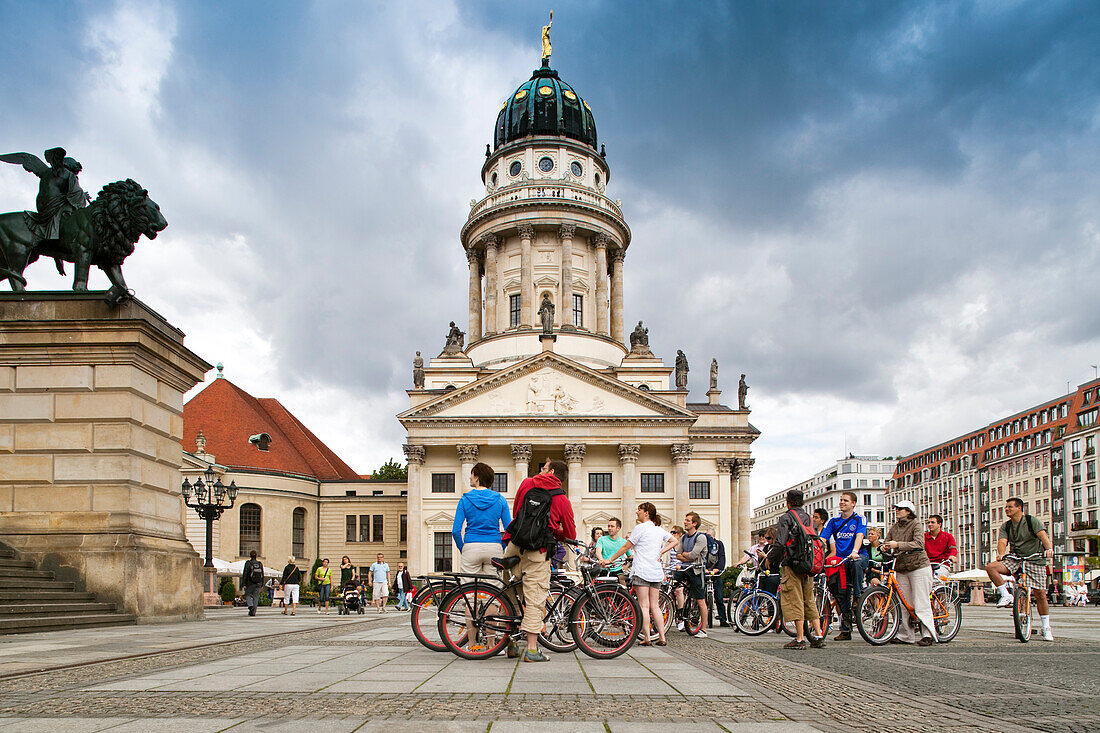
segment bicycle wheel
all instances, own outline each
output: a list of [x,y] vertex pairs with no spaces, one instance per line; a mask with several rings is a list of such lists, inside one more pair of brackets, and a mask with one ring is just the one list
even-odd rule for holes
[[[510,599],[501,588],[487,584],[470,582],[460,585],[446,594],[440,602],[437,626],[440,637],[448,650],[463,658],[474,660],[489,658],[500,652],[506,646],[510,631],[514,631],[513,624],[503,621],[486,619],[487,616],[518,616]],[[468,629],[474,632],[468,638]]]
[[551,588],[546,603],[547,610],[543,630],[539,635],[540,644],[555,652],[562,653],[573,651],[576,647],[576,643],[569,631],[569,621],[571,610],[577,594],[575,590],[565,590],[558,588]]
[[1013,618],[1016,638],[1023,643],[1027,643],[1030,639],[1032,630],[1031,613],[1031,595],[1029,589],[1022,584],[1016,586],[1013,602]]
[[[820,620],[822,635],[822,639],[827,636],[831,628],[833,617],[833,600],[831,594],[827,588],[822,588],[821,592],[815,594]],[[811,630],[807,623],[806,633],[809,634]]]
[[675,619],[675,604],[672,596],[661,589],[659,593],[659,607],[662,617],[664,625],[664,631],[667,636],[673,626]]
[[703,628],[703,615],[696,600],[690,598],[685,601],[684,614],[684,630],[691,636],[696,636]]
[[858,601],[856,614],[856,623],[861,636],[870,644],[878,646],[885,645],[896,636],[900,627],[901,619],[901,609],[897,597],[888,592],[887,588],[880,586],[874,586],[865,591]]
[[574,602],[570,618],[570,630],[579,649],[590,657],[601,659],[613,658],[625,653],[634,643],[641,627],[640,609],[634,596],[617,585],[590,589]]
[[750,636],[762,635],[774,626],[779,615],[779,606],[777,600],[769,594],[764,592],[750,592],[741,597],[735,609],[733,616],[735,625],[740,632]]
[[447,646],[443,643],[438,631],[438,615],[439,603],[450,589],[441,585],[426,585],[419,590],[412,600],[412,608],[410,614],[410,621],[415,638],[424,646],[430,650],[441,652],[448,651]]
[[739,593],[736,589],[726,601],[726,618],[734,630],[737,630],[735,619],[736,607],[742,596],[740,592]]
[[936,632],[939,643],[947,643],[954,639],[961,627],[961,603],[957,598],[953,600],[950,588],[943,585],[933,590],[930,600]]

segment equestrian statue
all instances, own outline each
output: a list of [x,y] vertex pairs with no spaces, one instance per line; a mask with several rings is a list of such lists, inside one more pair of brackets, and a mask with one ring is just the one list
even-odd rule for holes
[[75,267],[73,291],[86,292],[91,265],[99,267],[112,283],[105,298],[114,305],[132,297],[121,272],[122,263],[132,252],[141,234],[153,240],[167,225],[158,205],[149,198],[147,191],[131,179],[106,184],[93,201],[80,187],[77,176],[82,169],[80,163],[66,156],[63,148],[54,148],[44,152],[48,163],[29,153],[0,154],[0,161],[21,165],[41,180],[36,203],[37,211],[20,211],[0,214],[0,281],[7,279],[14,291],[25,291],[27,282],[23,275],[25,268],[42,256],[53,257],[59,273],[64,274],[64,262],[73,262]]

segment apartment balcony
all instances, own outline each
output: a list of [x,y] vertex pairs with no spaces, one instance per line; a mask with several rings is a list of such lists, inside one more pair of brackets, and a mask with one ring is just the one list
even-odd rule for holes
[[1100,528],[1100,523],[1095,519],[1070,523],[1069,538],[1077,538],[1097,535]]

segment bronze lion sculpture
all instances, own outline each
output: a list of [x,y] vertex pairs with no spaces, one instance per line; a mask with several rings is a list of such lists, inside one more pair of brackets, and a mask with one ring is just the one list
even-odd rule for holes
[[0,280],[7,279],[14,291],[23,291],[27,283],[22,272],[42,255],[55,258],[59,271],[63,272],[62,261],[73,262],[75,267],[73,291],[86,292],[91,265],[97,266],[106,274],[112,285],[106,296],[109,302],[116,304],[131,296],[120,269],[123,262],[134,250],[135,245],[141,234],[153,240],[167,225],[158,205],[148,196],[148,192],[132,179],[106,184],[89,206],[63,214],[57,239],[37,241],[27,221],[27,212],[0,213]]

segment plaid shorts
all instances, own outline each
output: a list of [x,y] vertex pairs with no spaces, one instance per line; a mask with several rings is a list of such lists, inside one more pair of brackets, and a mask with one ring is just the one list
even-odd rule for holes
[[1046,571],[1047,567],[1046,562],[1022,561],[1006,557],[1002,562],[1010,573],[1016,577],[1019,583],[1019,571],[1022,563],[1024,571],[1024,587],[1045,592],[1047,587],[1047,578]]

